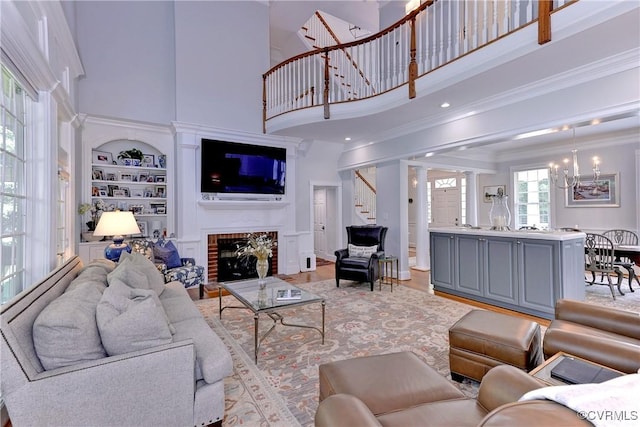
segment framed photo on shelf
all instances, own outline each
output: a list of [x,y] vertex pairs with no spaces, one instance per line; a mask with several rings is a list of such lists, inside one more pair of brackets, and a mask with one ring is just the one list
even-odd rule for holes
[[101,169],[93,169],[92,172],[92,176],[93,180],[104,180],[104,171]]
[[155,156],[151,154],[143,154],[142,166],[147,167],[155,167]]
[[144,237],[148,236],[147,229],[148,231],[148,226],[147,221],[143,221],[137,220],[137,224],[140,230],[140,234]]
[[113,157],[112,153],[94,150],[92,150],[92,162],[95,164],[107,164],[111,165],[113,162]]
[[128,203],[123,201],[119,201],[117,204],[117,208],[121,211],[127,211],[128,209]]
[[129,210],[135,215],[142,215],[144,212],[144,206],[139,204],[140,205],[131,205],[129,206]]
[[105,179],[108,181],[116,181],[116,174],[114,173],[106,173],[105,175]]
[[601,174],[598,180],[594,181],[592,176],[588,176],[580,177],[578,184],[565,190],[565,207],[620,207],[619,194],[619,173],[613,173],[611,174]]
[[92,186],[92,197],[99,197],[100,195],[100,191],[98,187],[96,186]]
[[125,197],[125,193],[123,189],[116,189],[118,190],[113,190],[113,194],[112,192],[113,197]]
[[166,196],[166,187],[162,186],[158,186],[157,188],[156,186],[156,197],[161,198],[165,198]]
[[119,180],[124,181],[132,181],[132,174],[130,173],[120,173],[119,176]]
[[152,189],[148,188],[145,188],[143,197],[149,198],[154,197],[153,194],[154,194]]
[[492,186],[484,186],[483,188],[484,200],[485,203],[491,203],[494,196],[495,197],[499,195],[499,194],[504,195],[506,191],[506,186],[504,185],[496,185]]
[[131,197],[144,197],[144,191],[141,189],[135,189],[135,188],[131,190]]
[[112,197],[113,197],[114,191],[119,190],[119,186],[117,185],[108,185],[108,195]]
[[155,212],[157,214],[166,214],[166,207],[165,205],[161,205],[156,207]]
[[109,191],[103,189],[99,190],[99,197],[108,197],[108,192]]
[[165,183],[166,181],[166,176],[164,175],[156,175],[155,178],[155,182],[158,183]]
[[142,172],[138,174],[138,182],[147,182],[148,173],[144,172]]

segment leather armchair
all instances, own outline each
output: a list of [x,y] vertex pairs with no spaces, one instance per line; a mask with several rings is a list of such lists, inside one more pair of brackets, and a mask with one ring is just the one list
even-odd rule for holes
[[377,250],[369,256],[350,256],[349,247],[335,251],[336,258],[335,267],[336,286],[339,287],[339,280],[343,279],[370,283],[371,291],[373,291],[375,282],[379,276],[379,268],[378,259],[384,256],[384,244],[388,227],[373,225],[364,225],[362,226],[350,226],[346,227],[348,239],[348,244],[360,247],[369,247],[377,245]]

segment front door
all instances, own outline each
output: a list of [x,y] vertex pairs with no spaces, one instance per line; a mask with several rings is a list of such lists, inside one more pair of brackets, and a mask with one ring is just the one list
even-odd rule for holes
[[432,216],[430,226],[437,227],[456,226],[460,225],[460,192],[459,188],[441,188],[441,189],[432,189],[432,199],[431,208]]
[[326,224],[326,189],[321,188],[314,190],[314,251],[316,255],[324,255],[327,251]]

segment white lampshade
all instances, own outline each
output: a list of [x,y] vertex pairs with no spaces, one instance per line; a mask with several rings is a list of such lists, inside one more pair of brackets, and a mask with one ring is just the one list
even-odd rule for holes
[[117,236],[137,234],[141,233],[133,213],[129,211],[111,211],[109,212],[104,212],[100,217],[96,228],[93,234],[97,236]]

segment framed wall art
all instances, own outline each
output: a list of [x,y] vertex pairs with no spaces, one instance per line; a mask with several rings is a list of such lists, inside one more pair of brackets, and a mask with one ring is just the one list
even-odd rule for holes
[[578,184],[574,187],[569,188],[565,190],[565,207],[620,207],[619,194],[619,173],[613,173],[611,174],[601,174],[598,180],[594,181],[592,176],[581,177]]
[[499,194],[500,194],[504,195],[506,191],[506,186],[504,185],[496,185],[492,186],[484,186],[483,189],[484,198],[483,199],[485,203],[491,203],[493,198]]

